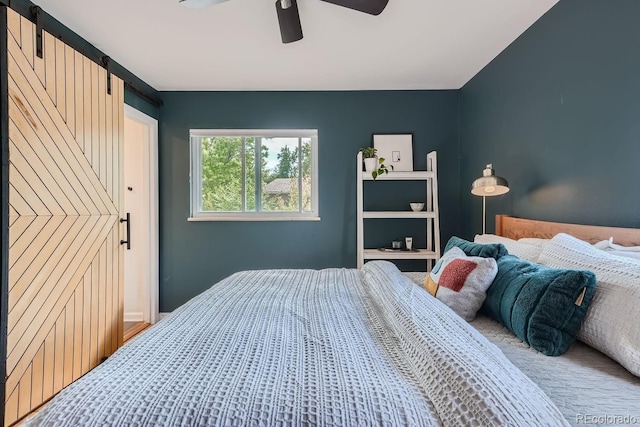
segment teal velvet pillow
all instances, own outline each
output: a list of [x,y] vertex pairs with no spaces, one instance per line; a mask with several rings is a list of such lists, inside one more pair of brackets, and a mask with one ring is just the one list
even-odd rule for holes
[[502,323],[521,339],[535,349],[548,356],[557,356],[565,352],[575,340],[595,291],[596,281],[595,274],[589,271],[555,269],[520,259],[514,256],[508,255],[497,260],[498,273],[487,293],[481,312]]
[[467,256],[474,256],[488,258],[493,258],[497,260],[501,257],[508,254],[507,250],[504,245],[499,243],[493,244],[480,244],[468,241],[455,236],[452,236],[449,240],[445,248],[444,253],[448,252],[452,247],[456,246],[463,250]]

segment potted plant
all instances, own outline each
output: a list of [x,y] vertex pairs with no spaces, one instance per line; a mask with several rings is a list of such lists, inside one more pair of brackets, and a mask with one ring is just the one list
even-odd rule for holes
[[362,156],[366,172],[372,172],[377,169],[378,162],[378,158],[376,153],[377,149],[373,147],[366,147],[359,150],[362,154]]
[[[384,163],[385,159],[381,157],[379,159],[377,156],[377,149],[373,147],[364,147],[359,150],[362,154],[363,160],[365,167],[365,171],[371,172],[372,176],[374,180],[380,175],[384,173],[388,173],[388,168]],[[394,166],[390,165],[392,171]]]

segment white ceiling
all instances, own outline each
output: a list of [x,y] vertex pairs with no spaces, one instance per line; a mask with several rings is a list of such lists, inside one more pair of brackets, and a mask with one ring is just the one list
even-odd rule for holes
[[459,89],[559,0],[391,0],[380,16],[372,16],[318,0],[298,0],[304,38],[300,41],[283,45],[281,41],[274,0],[234,0],[199,10],[186,9],[175,0],[31,0],[157,90],[379,90],[402,89]]

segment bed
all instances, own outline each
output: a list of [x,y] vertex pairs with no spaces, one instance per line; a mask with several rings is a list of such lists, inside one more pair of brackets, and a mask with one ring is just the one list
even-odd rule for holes
[[[478,316],[471,324],[490,341],[499,347],[504,354],[530,378],[540,386],[562,412],[569,423],[573,425],[595,424],[600,425],[619,425],[640,424],[640,378],[603,353],[580,341],[574,343],[566,353],[553,359],[532,349],[501,324],[484,316]],[[593,244],[611,239],[624,247],[640,247],[640,229],[635,229],[559,223],[516,218],[504,215],[496,215],[496,235],[515,240],[532,239],[533,243],[552,239],[560,233],[567,233],[577,238]],[[637,331],[640,327],[640,306],[636,305],[629,309],[635,311],[633,328]],[[636,281],[635,298],[637,303],[640,292],[640,281]],[[639,259],[636,252],[634,258]]]
[[387,261],[371,261],[360,270],[350,269],[249,271],[237,273],[215,285],[124,346],[101,365],[65,389],[36,414],[25,421],[26,425],[337,425],[546,425],[607,424],[608,420],[596,416],[639,417],[640,380],[603,355],[578,342],[564,355],[553,359],[528,348],[500,324],[481,316],[469,324],[417,285],[424,276],[403,274]]

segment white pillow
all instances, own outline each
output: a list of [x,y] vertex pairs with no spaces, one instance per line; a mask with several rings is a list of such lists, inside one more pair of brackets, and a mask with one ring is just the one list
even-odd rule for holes
[[[525,239],[515,240],[504,237],[491,234],[484,234],[480,235],[476,235],[474,239],[474,243],[487,244],[491,244],[500,243],[504,245],[509,253],[525,260],[536,262],[542,250],[542,248],[539,243],[532,244],[521,241]],[[545,240],[543,239],[531,239],[534,240]]]
[[640,376],[640,261],[614,256],[596,248],[588,243],[566,234],[560,233],[550,240],[541,253],[538,262],[551,267],[590,270],[596,274],[597,284],[595,294],[577,337],[582,341],[606,354],[618,362],[636,376]]
[[636,259],[636,260],[640,260],[640,246],[627,247],[613,243],[613,239],[612,237],[607,240],[602,241],[594,244],[593,246],[597,248],[605,251],[613,255]]
[[550,239],[536,238],[521,238],[517,240],[517,241],[521,243],[525,243],[529,245],[532,245],[537,247],[542,248],[550,241]]

